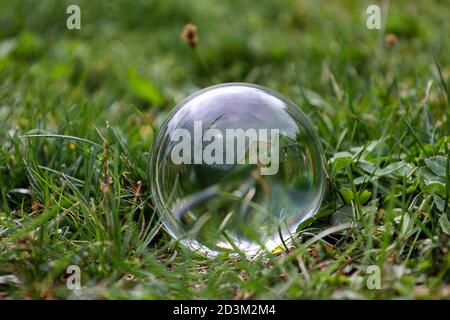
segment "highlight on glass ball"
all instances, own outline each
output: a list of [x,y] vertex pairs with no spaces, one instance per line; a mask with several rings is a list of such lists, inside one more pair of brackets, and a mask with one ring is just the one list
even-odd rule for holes
[[271,251],[283,246],[295,236],[298,225],[316,213],[320,207],[325,187],[324,158],[319,139],[311,122],[295,103],[272,90],[256,85],[240,83],[229,83],[206,88],[182,101],[173,111],[162,126],[154,142],[151,154],[150,173],[152,192],[156,209],[161,216],[165,229],[176,239],[186,246],[202,254],[213,256],[221,252],[242,252],[247,255],[254,255],[264,251]]

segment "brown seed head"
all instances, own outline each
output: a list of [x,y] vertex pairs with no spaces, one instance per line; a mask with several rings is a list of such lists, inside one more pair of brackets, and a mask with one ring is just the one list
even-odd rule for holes
[[396,44],[397,40],[397,36],[395,34],[391,33],[390,33],[385,36],[385,43],[390,46],[392,46]]
[[33,201],[31,205],[31,209],[35,212],[38,211],[42,211],[40,210],[44,209],[44,205],[40,203],[37,201]]
[[186,24],[183,29],[181,36],[182,40],[188,44],[194,49],[197,45],[199,41],[198,30],[196,26],[192,24]]

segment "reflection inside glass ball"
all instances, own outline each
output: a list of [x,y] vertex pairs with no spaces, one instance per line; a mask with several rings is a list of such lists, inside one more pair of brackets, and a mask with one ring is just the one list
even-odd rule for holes
[[291,101],[268,89],[251,84],[230,83],[207,88],[187,98],[176,107],[161,128],[154,142],[151,154],[150,169],[153,200],[166,230],[183,244],[203,254],[212,255],[225,251],[232,252],[240,251],[252,256],[262,250],[273,250],[287,242],[293,237],[299,224],[316,213],[323,197],[325,181],[322,150],[313,126],[303,112]]

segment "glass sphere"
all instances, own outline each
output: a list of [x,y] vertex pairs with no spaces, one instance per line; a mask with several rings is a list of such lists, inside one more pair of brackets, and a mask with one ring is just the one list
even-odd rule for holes
[[320,206],[325,188],[324,158],[319,139],[312,124],[298,106],[278,93],[257,85],[240,83],[231,83],[213,86],[200,91],[183,100],[171,113],[160,129],[152,147],[150,166],[151,186],[154,204],[166,230],[176,239],[193,250],[211,256],[221,252],[241,252],[252,256],[262,250],[273,250],[286,244],[295,234],[299,224],[316,213]]

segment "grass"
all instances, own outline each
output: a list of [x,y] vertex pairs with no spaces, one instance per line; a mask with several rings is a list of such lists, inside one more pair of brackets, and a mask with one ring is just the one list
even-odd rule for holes
[[[371,2],[259,1],[257,5],[242,1],[133,1],[71,1],[82,8],[82,30],[69,32],[65,26],[67,1],[0,1],[0,8],[0,298],[66,299],[70,298],[135,299],[176,298],[194,299],[329,298],[450,298],[450,208],[450,135],[449,120],[450,30],[448,1],[406,2],[383,2],[383,16],[386,22],[382,30],[368,30],[365,25],[365,9]],[[302,225],[295,247],[251,261],[223,255],[208,260],[177,245],[160,227],[152,205],[147,176],[149,152],[156,131],[177,102],[203,87],[229,81],[252,82],[272,88],[293,99],[310,116],[318,131],[328,160],[329,184],[326,199],[316,218]],[[83,291],[80,297],[66,287],[67,267],[73,264],[80,266]],[[180,39],[181,30],[187,22],[197,25],[200,41],[194,50]],[[368,289],[369,265],[380,269],[381,289]]]

